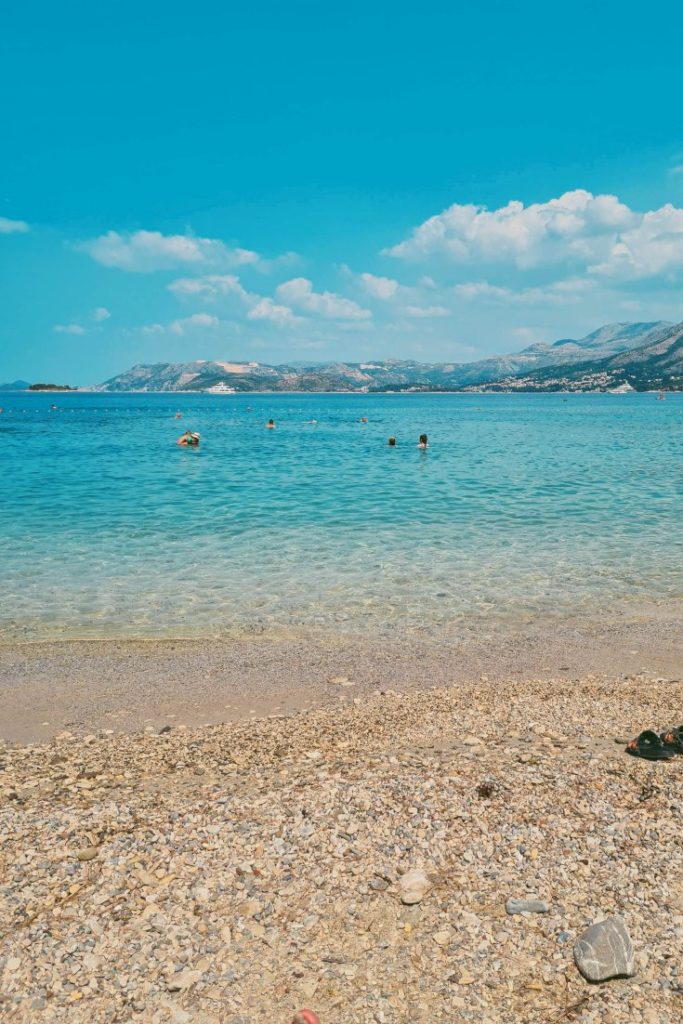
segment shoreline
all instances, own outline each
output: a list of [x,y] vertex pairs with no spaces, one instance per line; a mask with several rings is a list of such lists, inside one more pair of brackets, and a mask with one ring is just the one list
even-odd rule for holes
[[643,675],[676,679],[683,675],[683,640],[677,603],[631,610],[614,618],[582,618],[518,622],[503,629],[498,623],[454,641],[416,635],[377,639],[346,635],[258,636],[234,638],[113,638],[0,642],[0,692],[3,704],[0,739],[21,743],[46,741],[66,730],[80,735],[106,729],[116,732],[133,732],[172,724],[190,727],[300,712],[366,696],[380,689],[409,693],[489,681],[575,679],[602,673],[616,678]]

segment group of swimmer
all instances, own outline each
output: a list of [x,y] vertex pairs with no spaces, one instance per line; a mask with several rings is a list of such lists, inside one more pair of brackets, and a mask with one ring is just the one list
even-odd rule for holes
[[[187,430],[177,439],[177,445],[187,447],[199,447],[200,437],[200,433]],[[417,448],[426,450],[429,446],[427,433],[422,433],[419,437]],[[265,429],[276,429],[276,423],[271,417],[265,425]],[[388,438],[388,446],[393,447],[397,446],[397,438],[393,435]],[[360,418],[360,422],[364,424],[368,423],[368,418],[364,416]],[[178,419],[182,417],[182,412],[177,412],[174,418]],[[313,419],[308,422],[310,424],[317,424],[317,420]]]
[[[421,449],[426,449],[429,447],[428,438],[427,434],[424,433],[420,435],[417,447]],[[388,444],[390,447],[394,447],[398,444],[395,436],[390,436],[388,440]]]

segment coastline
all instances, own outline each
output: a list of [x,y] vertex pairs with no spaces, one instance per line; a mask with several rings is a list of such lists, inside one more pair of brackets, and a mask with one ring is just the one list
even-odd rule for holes
[[114,638],[0,643],[0,690],[3,702],[0,739],[22,743],[47,741],[64,730],[83,735],[103,729],[129,732],[171,724],[191,727],[302,711],[368,695],[379,689],[422,692],[437,687],[525,679],[529,680],[580,679],[596,672],[619,678],[643,675],[676,679],[683,675],[683,643],[679,602],[663,602],[657,605],[638,606],[599,618],[530,619],[507,624],[482,623],[480,632],[469,631],[457,642],[413,634],[378,639],[351,635],[260,635],[226,638]]

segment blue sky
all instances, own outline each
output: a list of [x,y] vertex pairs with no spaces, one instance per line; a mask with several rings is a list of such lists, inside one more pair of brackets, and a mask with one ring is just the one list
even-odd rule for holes
[[0,179],[0,380],[45,378],[82,384],[100,381],[138,362],[208,358],[284,361],[400,357],[454,362],[583,333],[611,320],[683,319],[683,143],[680,4],[578,3],[562,7],[538,3],[251,3],[123,3],[16,4],[5,14],[0,42],[0,85],[4,99]]

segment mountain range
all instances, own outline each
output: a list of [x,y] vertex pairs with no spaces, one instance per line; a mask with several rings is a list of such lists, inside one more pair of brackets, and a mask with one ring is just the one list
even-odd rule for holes
[[551,344],[537,343],[516,353],[465,363],[425,363],[396,359],[351,363],[299,364],[269,365],[253,362],[243,363],[200,360],[186,363],[140,364],[90,390],[109,392],[144,391],[206,391],[210,389],[244,391],[313,391],[490,390],[599,390],[627,384],[640,391],[655,388],[683,389],[683,352],[681,348],[682,325],[659,321],[642,323],[615,323],[604,326],[581,339],[561,339]]
[[[418,391],[541,391],[554,390],[591,391],[618,388],[683,390],[683,323],[656,322],[610,323],[578,340],[565,338],[552,343],[537,343],[515,353],[464,363],[427,363],[394,359],[355,363],[335,362],[316,364],[297,363],[270,365],[254,362],[232,362],[197,360],[192,362],[140,364],[102,383],[82,390],[100,392],[228,392],[289,391],[314,392],[340,391],[355,392]],[[0,390],[24,390],[30,386],[22,380],[0,386]]]

